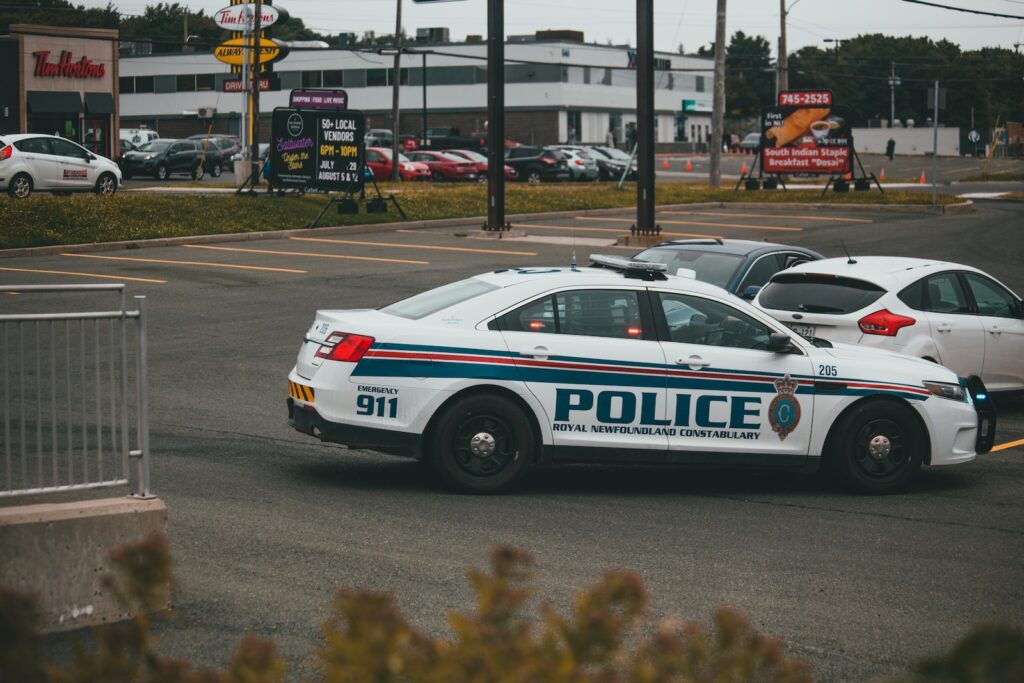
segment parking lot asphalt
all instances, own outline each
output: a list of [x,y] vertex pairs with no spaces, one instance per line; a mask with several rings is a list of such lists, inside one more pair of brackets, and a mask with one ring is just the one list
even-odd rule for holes
[[[393,592],[416,626],[446,634],[445,612],[472,606],[465,568],[485,565],[488,548],[502,542],[531,550],[540,562],[539,596],[566,610],[576,590],[614,566],[635,569],[652,591],[652,614],[707,621],[716,606],[728,602],[749,614],[754,625],[783,639],[791,653],[808,658],[820,681],[861,681],[904,668],[917,658],[949,647],[974,624],[997,619],[1024,626],[1024,445],[1009,445],[968,465],[926,470],[908,493],[883,497],[856,497],[837,492],[819,477],[743,471],[568,466],[535,472],[522,490],[495,498],[444,493],[420,464],[317,443],[285,425],[286,375],[317,308],[371,308],[473,273],[514,265],[569,264],[573,250],[582,264],[591,252],[632,253],[614,243],[635,218],[623,214],[525,221],[526,239],[474,239],[462,228],[138,249],[0,260],[0,283],[124,282],[148,302],[154,491],[168,504],[177,576],[173,617],[156,628],[165,653],[223,666],[241,635],[252,632],[278,639],[294,676],[307,672],[336,588],[366,587]],[[924,256],[974,264],[1024,293],[1023,204],[982,202],[974,214],[954,216],[786,208],[659,211],[664,236],[709,235],[783,241],[841,256],[843,241],[852,253]],[[1024,399],[1001,400],[998,445],[1024,440]],[[9,311],[34,307],[28,296],[4,296],[0,301]],[[66,653],[71,635],[50,636],[49,649]],[[65,298],[58,303],[72,311],[78,300]]]

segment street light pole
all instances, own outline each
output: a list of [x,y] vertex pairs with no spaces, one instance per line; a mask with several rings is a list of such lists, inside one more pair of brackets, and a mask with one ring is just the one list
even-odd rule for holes
[[423,51],[421,54],[422,60],[421,76],[422,84],[422,136],[426,139],[427,123],[427,52]]
[[655,188],[654,99],[655,93],[654,84],[653,35],[653,0],[637,0],[637,61],[636,65],[637,89],[637,158],[638,162],[637,187],[637,229],[642,230],[653,230],[655,226]]
[[255,13],[253,20],[253,50],[252,73],[250,81],[252,128],[251,145],[252,173],[257,181],[260,167],[259,142],[260,88],[262,57],[261,15],[262,11],[262,0],[256,0],[254,9]]
[[391,180],[399,181],[399,169],[398,156],[400,133],[400,71],[402,47],[401,42],[401,22],[402,0],[396,0],[395,52],[393,70],[393,100],[392,105],[393,127],[392,158],[392,167]]
[[891,92],[891,115],[889,125],[891,129],[895,124],[895,88],[902,83],[895,73],[895,63],[891,62],[891,70],[889,79],[889,83]]
[[502,231],[505,225],[504,150],[505,130],[504,111],[505,107],[504,88],[504,17],[503,0],[488,0],[488,44],[487,48],[488,64],[487,86],[488,124],[488,217],[485,229],[495,231]]
[[777,77],[776,100],[778,92],[789,90],[788,73],[787,21],[789,11],[801,0],[795,0],[787,9],[786,4],[786,0],[780,0],[780,35],[778,48],[777,71]]

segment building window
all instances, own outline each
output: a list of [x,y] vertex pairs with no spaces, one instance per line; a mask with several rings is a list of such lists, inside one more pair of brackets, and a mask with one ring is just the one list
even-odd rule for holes
[[302,86],[305,87],[316,88],[321,87],[322,81],[322,75],[320,71],[302,71]]
[[215,78],[215,74],[196,74],[196,91],[211,91],[216,89]]
[[135,84],[134,93],[154,93],[154,76],[139,76],[134,78]]
[[387,86],[387,69],[370,69],[366,71],[366,87],[372,87]]
[[119,77],[119,92],[122,94],[131,94],[135,93],[135,79],[132,77]]
[[604,73],[600,82],[603,85],[612,85],[612,69],[608,68],[604,68]]
[[176,84],[177,78],[173,75],[160,75],[154,77],[154,91],[157,93],[172,93],[176,92]]
[[328,70],[323,72],[323,87],[342,87],[344,83],[344,71],[340,70]]
[[176,92],[194,92],[196,89],[196,80],[194,74],[187,74],[185,75],[178,75],[176,78]]
[[705,76],[696,76],[695,81],[696,79],[696,92],[705,92]]
[[363,69],[354,69],[352,70],[346,70],[344,77],[344,87],[349,88],[365,87],[367,84],[367,71]]

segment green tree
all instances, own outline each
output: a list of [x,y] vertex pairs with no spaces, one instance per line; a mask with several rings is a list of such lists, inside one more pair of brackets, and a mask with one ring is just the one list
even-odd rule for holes
[[738,30],[732,37],[726,51],[726,116],[730,118],[744,117],[758,115],[763,107],[771,105],[774,98],[774,79],[770,45],[763,36],[749,36]]
[[0,34],[6,34],[11,24],[25,23],[43,25],[117,29],[119,24],[119,12],[110,4],[102,8],[88,8],[82,5],[76,6],[66,0],[0,0]]
[[187,36],[197,36],[188,43],[200,49],[211,49],[227,37],[228,33],[216,25],[212,18],[201,11],[195,12],[178,3],[159,3],[147,6],[141,16],[124,16],[121,22],[121,38],[128,40],[148,39],[153,41],[153,52],[182,52]]

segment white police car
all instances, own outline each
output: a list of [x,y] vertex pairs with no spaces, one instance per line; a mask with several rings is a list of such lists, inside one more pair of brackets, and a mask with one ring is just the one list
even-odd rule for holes
[[295,429],[326,441],[429,460],[449,485],[468,492],[491,492],[511,487],[534,464],[557,462],[680,463],[751,465],[812,471],[825,463],[853,490],[889,493],[907,483],[921,464],[944,465],[966,462],[991,448],[996,420],[979,379],[968,381],[934,363],[877,350],[804,339],[764,313],[713,285],[664,274],[665,265],[594,256],[602,268],[513,268],[488,273],[430,290],[378,310],[319,310],[289,377],[288,421]]

